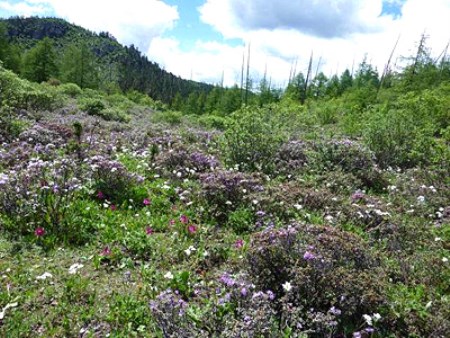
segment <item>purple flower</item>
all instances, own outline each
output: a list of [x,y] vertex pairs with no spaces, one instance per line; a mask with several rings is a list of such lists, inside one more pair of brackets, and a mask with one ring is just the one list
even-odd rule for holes
[[149,225],[147,228],[146,226],[146,231],[145,229],[147,235],[152,235],[154,231]]
[[227,274],[225,274],[220,277],[220,282],[221,282],[227,286],[230,287],[232,287],[235,283],[234,279],[233,279]]
[[146,207],[147,206],[151,204],[151,200],[147,198],[146,197],[143,201],[143,203]]
[[241,296],[245,298],[247,296],[248,292],[248,290],[244,287],[243,287],[240,292]]
[[267,290],[269,291],[266,291],[266,293],[270,300],[274,300],[275,299],[275,295],[271,290]]
[[332,306],[329,311],[332,314],[336,316],[337,316],[341,315],[342,311],[334,306]]
[[181,223],[185,224],[189,223],[189,219],[186,215],[182,214],[179,219]]
[[304,259],[307,260],[312,260],[316,258],[316,256],[312,253],[310,251],[306,251],[303,256]]
[[102,191],[98,191],[97,196],[97,198],[101,199],[101,200],[105,198],[105,196],[103,192]]

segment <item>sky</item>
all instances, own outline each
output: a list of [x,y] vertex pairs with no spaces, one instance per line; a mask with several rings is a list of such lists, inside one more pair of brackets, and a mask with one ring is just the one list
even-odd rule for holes
[[275,86],[284,87],[287,83],[292,69],[306,73],[310,56],[313,52],[313,69],[321,71],[327,76],[338,75],[346,69],[357,68],[358,64],[365,58],[381,72],[398,39],[393,61],[399,68],[406,57],[414,54],[423,32],[428,36],[427,44],[436,59],[442,54],[450,40],[450,0],[125,0],[0,0],[0,17],[18,16],[57,16],[96,32],[108,31],[124,45],[133,44],[151,60],[156,62],[166,70],[187,79],[212,83],[223,83],[228,86],[239,83],[243,56],[250,46],[250,75],[256,84],[266,73]]

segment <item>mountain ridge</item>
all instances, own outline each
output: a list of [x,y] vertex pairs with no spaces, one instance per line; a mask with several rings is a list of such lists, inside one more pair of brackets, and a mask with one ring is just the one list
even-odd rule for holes
[[77,25],[70,23],[63,18],[48,17],[44,18],[36,17],[25,18],[21,17],[13,17],[5,19],[0,19],[6,26],[8,36],[11,43],[19,46],[23,55],[38,42],[47,37],[51,39],[56,49],[61,53],[71,44],[77,41],[82,41],[86,43],[97,58],[100,68],[105,72],[111,73],[112,68],[115,73],[113,78],[109,73],[105,78],[117,84],[122,91],[136,90],[144,93],[155,99],[167,103],[171,103],[178,92],[185,99],[194,91],[207,93],[215,87],[209,84],[183,79],[179,76],[165,70],[157,63],[150,60],[133,45],[125,46],[119,43],[113,35],[105,31],[96,33]]

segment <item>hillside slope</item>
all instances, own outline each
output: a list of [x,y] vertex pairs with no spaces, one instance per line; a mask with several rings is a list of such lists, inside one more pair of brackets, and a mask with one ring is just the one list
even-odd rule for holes
[[55,18],[41,18],[35,17],[27,18],[16,17],[7,19],[0,19],[0,23],[5,23],[11,44],[17,45],[23,54],[37,43],[46,37],[50,38],[61,55],[68,46],[75,43],[82,42],[89,46],[98,59],[101,80],[116,83],[122,91],[137,90],[147,94],[153,98],[167,103],[171,103],[176,94],[180,93],[182,97],[188,97],[191,92],[209,92],[214,86],[184,79],[162,69],[157,63],[151,61],[134,46],[123,46],[108,32],[95,33],[76,25],[69,23],[63,19]]

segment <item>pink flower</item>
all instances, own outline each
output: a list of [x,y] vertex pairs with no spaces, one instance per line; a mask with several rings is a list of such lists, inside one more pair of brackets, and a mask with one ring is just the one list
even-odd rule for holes
[[189,221],[189,219],[186,215],[182,214],[179,219],[180,219],[180,222],[184,224],[187,224]]
[[35,229],[35,232],[34,232],[37,237],[41,237],[45,235],[45,229],[43,227],[39,227]]
[[101,255],[102,256],[109,256],[111,253],[111,251],[109,247],[107,246],[102,250]]
[[101,199],[101,200],[105,198],[105,196],[103,192],[102,191],[98,191],[97,196],[97,198]]
[[117,209],[116,205],[112,204],[110,206],[110,210],[113,211],[115,211]]
[[235,248],[238,248],[239,249],[243,247],[244,243],[245,242],[241,239],[237,239],[239,240],[236,240],[235,244]]
[[172,218],[169,222],[169,225],[172,226],[176,224],[176,221],[173,219]]
[[197,230],[197,227],[196,226],[191,224],[191,225],[188,226],[188,231],[190,234],[194,234]]
[[146,197],[143,201],[143,203],[146,207],[147,206],[151,204],[151,200],[147,198]]
[[149,225],[147,228],[146,226],[146,231],[145,229],[147,235],[152,235],[154,231]]

